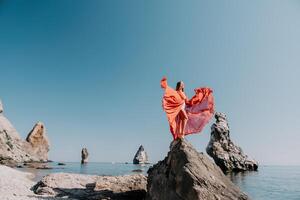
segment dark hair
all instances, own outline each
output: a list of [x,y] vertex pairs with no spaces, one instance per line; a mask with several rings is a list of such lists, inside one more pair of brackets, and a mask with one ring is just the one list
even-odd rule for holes
[[[182,81],[178,81],[180,82],[177,82],[176,87],[176,91],[178,91],[181,85]],[[184,91],[183,87],[182,90],[183,91]]]

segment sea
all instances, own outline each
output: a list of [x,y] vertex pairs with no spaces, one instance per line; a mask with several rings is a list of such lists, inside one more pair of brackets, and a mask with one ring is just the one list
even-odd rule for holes
[[[227,176],[237,185],[252,199],[257,200],[300,200],[300,166],[277,166],[263,165],[259,166],[259,170],[255,172],[249,172],[228,174]],[[65,165],[60,165],[56,162],[52,162],[48,164],[53,169],[40,169],[20,168],[20,170],[33,173],[35,176],[35,181],[39,180],[44,176],[51,173],[60,172],[101,175],[121,175],[139,173],[147,174],[148,168],[152,166],[151,164],[141,165],[136,165],[128,163],[91,162],[83,165],[76,162],[66,162]]]

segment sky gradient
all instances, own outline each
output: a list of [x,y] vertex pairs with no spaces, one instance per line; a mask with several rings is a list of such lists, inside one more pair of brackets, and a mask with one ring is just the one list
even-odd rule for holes
[[[120,162],[131,161],[139,145],[143,144],[152,162],[163,159],[168,150],[169,144],[172,139],[165,114],[161,106],[162,90],[159,83],[162,76],[168,76],[170,86],[175,87],[176,82],[182,79],[185,83],[187,96],[192,97],[194,87],[206,86],[213,87],[217,111],[226,113],[228,117],[232,140],[242,147],[245,152],[263,164],[290,165],[300,165],[300,125],[299,92],[300,78],[300,2],[291,0],[287,1],[268,0],[260,1],[146,1],[135,0],[97,1],[54,0],[48,1],[2,1],[0,3],[0,73],[1,77],[0,96],[3,102],[5,114],[24,139],[37,120],[44,122],[51,142],[50,159],[58,161],[79,161],[81,148],[86,146],[90,153],[90,161],[113,161]],[[187,137],[199,151],[204,151],[209,139],[211,122],[201,134],[193,135]]]

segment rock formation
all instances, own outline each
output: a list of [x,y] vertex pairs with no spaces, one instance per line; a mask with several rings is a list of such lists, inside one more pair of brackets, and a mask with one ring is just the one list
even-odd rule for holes
[[[49,145],[46,144],[44,139],[46,136],[43,131],[43,135],[33,134],[31,134],[32,136],[27,136],[32,139],[34,135],[34,140],[29,140],[32,142],[23,141],[18,132],[6,117],[5,117],[2,104],[0,101],[0,164],[3,164],[11,166],[15,166],[19,163],[30,162],[34,162],[47,161],[47,153],[49,149]],[[47,149],[47,151],[41,151],[41,149]]]
[[88,154],[89,156],[87,149],[88,148],[83,148],[81,152],[81,164],[87,163],[88,161]]
[[164,160],[160,161],[148,170],[147,196],[146,200],[197,200],[201,199],[220,200],[233,200],[231,199],[241,200],[248,199],[247,195],[246,195],[226,177],[218,166],[206,156],[202,153],[198,153],[192,146],[191,144],[184,140],[176,140],[171,143],[170,151]]
[[49,141],[46,134],[46,130],[42,122],[39,122],[35,124],[35,125],[28,135],[26,139],[26,141],[30,144],[32,148],[31,147],[32,152],[31,153],[37,156],[40,160],[45,162],[48,161],[49,143]]
[[108,176],[86,175],[81,174],[59,173],[54,173],[46,176],[31,189],[37,194],[55,197],[71,198],[80,199],[100,199],[123,200],[140,200],[145,199],[146,193],[146,189],[147,179],[144,175],[140,174],[119,176]]
[[248,156],[244,154],[241,148],[233,143],[230,138],[230,132],[226,116],[225,114],[218,112],[215,115],[216,121],[211,127],[211,137],[208,145],[206,149],[207,153],[213,158],[215,162],[225,173],[233,171],[234,172],[252,170],[257,170],[259,164],[255,160],[248,158]]
[[133,160],[133,164],[144,164],[148,163],[148,157],[146,151],[145,151],[143,146],[141,145],[135,155]]

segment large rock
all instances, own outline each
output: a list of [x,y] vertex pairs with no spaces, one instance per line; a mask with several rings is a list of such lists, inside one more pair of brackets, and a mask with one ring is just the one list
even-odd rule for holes
[[211,127],[211,137],[208,145],[206,149],[207,153],[213,158],[215,162],[225,173],[228,172],[235,171],[233,172],[252,170],[258,170],[258,164],[256,160],[251,159],[246,155],[243,152],[241,148],[233,143],[230,138],[230,132],[226,116],[225,114],[218,112],[215,115],[216,121]]
[[32,154],[39,158],[40,160],[45,162],[48,161],[48,157],[49,147],[50,146],[49,141],[47,137],[46,130],[44,124],[41,122],[39,122],[35,124],[35,125],[28,135],[26,139],[26,140],[31,146],[31,148],[28,148],[31,150],[31,154]]
[[86,175],[81,174],[59,173],[55,173],[46,176],[32,188],[36,194],[45,195],[55,197],[59,197],[80,199],[84,199],[88,200],[92,199],[96,200],[100,199],[123,200],[140,200],[145,199],[146,193],[146,189],[147,179],[144,175],[140,174],[119,176],[108,176]]
[[133,160],[133,164],[144,164],[148,163],[148,157],[146,152],[143,146],[141,145],[135,155]]
[[2,105],[0,102],[1,113],[0,111],[0,164],[4,164],[10,166],[15,166],[19,163],[30,162],[34,162],[47,161],[47,153],[49,149],[49,145],[45,141],[46,136],[44,131],[38,131],[34,133],[30,133],[28,137],[29,142],[22,140],[22,139],[17,131],[7,118],[5,117]]
[[191,144],[184,140],[176,140],[171,143],[170,151],[164,160],[160,161],[148,170],[147,196],[146,200],[200,200],[204,199],[215,200],[241,200],[248,199],[247,195],[246,195],[226,177],[219,167],[205,155],[196,151]]
[[88,158],[89,152],[88,154],[87,148],[82,148],[81,155],[81,164],[84,164],[88,162]]

